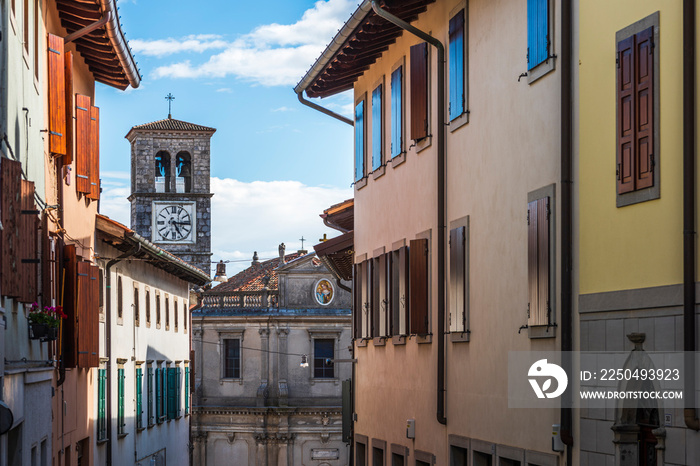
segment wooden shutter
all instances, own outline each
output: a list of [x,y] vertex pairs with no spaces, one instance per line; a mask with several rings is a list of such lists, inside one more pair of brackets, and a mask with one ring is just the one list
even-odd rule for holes
[[73,52],[66,50],[65,57],[65,64],[64,68],[65,82],[65,106],[66,112],[65,116],[66,126],[65,132],[66,146],[66,153],[63,159],[63,165],[70,165],[73,161],[73,156],[75,149],[74,116],[73,70]]
[[48,33],[48,78],[49,122],[49,149],[52,154],[57,155],[66,155],[66,112],[65,105],[66,101],[64,43],[63,38]]
[[390,294],[389,290],[391,285],[390,276],[390,261],[391,253],[385,253],[380,257],[381,279],[381,294],[382,298],[381,307],[383,315],[383,319],[384,331],[382,332],[382,336],[391,336],[390,325]]
[[403,147],[403,93],[402,89],[403,81],[403,67],[400,67],[391,73],[391,156],[392,158],[402,153]]
[[18,297],[21,291],[20,278],[20,263],[19,259],[22,242],[20,236],[22,199],[21,194],[21,163],[5,158],[0,158],[0,219],[3,228],[0,232],[2,246],[0,258],[1,263],[0,272],[0,290],[3,296]]
[[62,306],[61,297],[59,293],[61,277],[63,244],[59,236],[51,236],[48,232],[48,215],[44,213],[41,220],[42,238],[42,252],[41,269],[42,291],[42,302],[46,305],[54,302]]
[[362,304],[362,281],[361,264],[355,264],[354,267],[353,293],[354,297],[353,308],[353,337],[357,339],[361,338],[361,326]]
[[76,156],[75,166],[76,188],[77,192],[87,194],[91,194],[90,183],[90,158],[91,152],[90,145],[91,125],[90,112],[91,102],[90,97],[78,94],[76,94]]
[[653,171],[654,164],[653,145],[653,66],[654,59],[653,52],[653,26],[635,35],[635,59],[636,65],[634,69],[636,73],[635,78],[636,89],[635,94],[635,106],[637,118],[635,122],[635,165],[636,189],[652,187],[654,182]]
[[364,118],[364,100],[358,103],[355,108],[355,123],[354,127],[355,131],[355,181],[361,180],[365,175],[365,154],[364,147],[365,149],[364,131],[365,127]]
[[465,320],[466,318],[466,298],[465,241],[465,236],[466,228],[463,226],[450,230],[450,312],[451,316],[450,321],[452,328],[463,331],[466,330]]
[[37,265],[39,261],[38,254],[38,247],[39,211],[37,210],[34,197],[35,191],[34,183],[26,180],[21,180],[21,212],[20,223],[19,268],[20,292],[18,297],[18,301],[26,303],[36,302],[38,300],[37,277],[38,272]]
[[408,246],[404,246],[399,249],[399,274],[398,278],[399,286],[399,300],[398,331],[404,334],[410,333],[408,326],[408,316],[410,315],[411,307],[409,294],[410,288],[409,278],[410,274],[410,263],[409,250]]
[[527,56],[528,60],[528,70],[530,70],[548,59],[548,4],[549,0],[527,0],[528,46],[528,51]]
[[85,348],[88,352],[88,367],[99,367],[99,317],[100,271],[99,267],[90,264],[89,271],[89,293],[90,295],[89,300],[90,306],[88,310],[88,323],[89,327],[85,333],[89,333],[89,346]]
[[635,70],[634,55],[634,35],[618,43],[617,114],[617,186],[618,194],[634,191],[634,128],[635,112],[634,81]]
[[100,198],[99,159],[99,108],[92,106],[90,109],[90,128],[89,151],[89,158],[88,177],[90,184],[90,192],[87,197],[91,199],[97,200]]
[[411,65],[410,68],[411,90],[411,138],[415,140],[419,140],[427,137],[428,133],[428,51],[426,41],[411,47],[410,52]]
[[382,299],[380,286],[382,273],[379,258],[374,258],[369,261],[372,266],[372,298],[371,302],[372,328],[372,337],[377,337],[382,336],[380,326],[380,322]]
[[90,264],[80,260],[77,264],[77,274],[76,313],[77,317],[76,334],[76,340],[78,352],[78,362],[77,366],[83,368],[89,367],[89,352],[91,333],[89,330],[90,319],[89,315],[90,299]]
[[189,362],[190,372],[190,380],[189,393],[193,393],[195,389],[195,375],[196,367],[195,363],[196,361],[195,356],[195,352],[194,350],[190,350],[190,358]]
[[464,11],[462,8],[449,22],[449,108],[450,121],[460,116],[464,111],[464,84],[465,80],[464,53],[464,32],[465,28]]
[[549,291],[550,265],[549,251],[550,247],[550,199],[548,197],[528,203],[528,274],[529,292],[528,325],[532,326],[549,324],[550,295]]
[[410,334],[425,335],[429,333],[428,316],[428,310],[429,306],[428,299],[429,291],[428,274],[429,270],[428,257],[428,239],[418,239],[410,241],[410,268]]
[[77,286],[77,260],[76,249],[74,245],[65,245],[63,253],[63,272],[64,280],[62,293],[64,312],[67,316],[63,323],[63,351],[65,367],[70,368],[76,367],[78,363],[77,326]]
[[381,84],[372,92],[372,171],[379,169],[382,165],[383,161],[383,127],[382,123],[383,119],[383,107],[382,103],[383,87]]
[[365,292],[363,298],[363,312],[365,318],[363,336],[371,338],[373,337],[373,292],[374,294],[373,285],[373,275],[372,260],[370,259],[363,262],[363,266],[365,271]]

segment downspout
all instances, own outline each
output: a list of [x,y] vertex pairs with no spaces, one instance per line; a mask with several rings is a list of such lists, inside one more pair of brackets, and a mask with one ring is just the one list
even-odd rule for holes
[[437,378],[437,419],[440,424],[446,424],[445,409],[445,314],[445,230],[445,213],[446,209],[445,194],[446,189],[445,176],[445,127],[444,102],[445,98],[444,47],[440,41],[406,22],[382,9],[376,0],[371,1],[372,8],[377,15],[429,43],[437,49],[437,161],[438,174],[437,183],[438,196],[437,200],[438,250],[438,298],[437,321],[438,345]]
[[[562,220],[561,233],[562,248],[561,253],[561,340],[562,362],[565,370],[570,374],[572,369],[573,331],[573,303],[572,298],[573,246],[572,155],[572,37],[572,13],[571,0],[563,0],[561,12],[562,32],[561,68],[561,146],[560,150],[561,164],[561,216]],[[566,464],[572,464],[573,450],[573,432],[572,393],[570,389],[565,392],[561,402],[561,438],[566,447]]]
[[112,446],[111,427],[112,423],[111,386],[112,361],[111,354],[111,276],[110,272],[112,267],[119,262],[137,253],[141,248],[139,243],[130,250],[114,259],[110,260],[107,264],[105,268],[106,296],[106,320],[108,324],[106,326],[106,343],[105,345],[108,368],[107,369],[106,397],[107,441],[107,452],[106,465],[112,465]]
[[700,426],[695,407],[695,366],[694,362],[696,347],[695,308],[696,299],[695,286],[696,251],[695,246],[696,237],[695,226],[695,190],[695,172],[696,168],[695,153],[695,35],[695,0],[683,0],[683,7],[683,198],[683,237],[684,253],[683,258],[684,330],[685,381],[686,405],[684,412],[685,425],[690,429],[700,431]]
[[302,104],[334,118],[351,126],[354,126],[354,121],[336,113],[328,109],[308,100],[304,98],[303,94],[304,90],[302,89],[297,92],[298,99]]

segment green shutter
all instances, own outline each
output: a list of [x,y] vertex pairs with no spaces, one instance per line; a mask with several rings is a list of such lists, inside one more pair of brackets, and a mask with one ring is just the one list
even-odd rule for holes
[[152,426],[154,424],[153,409],[153,369],[149,366],[147,370],[147,406],[148,422],[148,426]]
[[189,371],[190,371],[189,367],[185,367],[184,393],[185,411],[185,415],[189,415]]
[[176,376],[177,381],[176,400],[176,417],[181,417],[181,409],[182,397],[181,372],[182,372],[180,367],[177,367]]
[[161,390],[162,383],[161,374],[162,370],[157,367],[155,371],[156,391],[156,422],[161,424],[162,420],[162,388]]
[[176,418],[176,405],[177,383],[176,379],[177,375],[177,368],[168,368],[167,377],[167,419],[170,420]]
[[143,415],[142,400],[142,382],[143,372],[141,368],[137,368],[136,371],[136,427],[139,429],[143,428],[142,415]]
[[125,377],[124,373],[124,369],[118,369],[118,428],[118,434],[121,435],[125,433],[124,408],[124,381]]
[[97,440],[101,441],[106,439],[106,369],[98,369],[98,411],[97,434]]

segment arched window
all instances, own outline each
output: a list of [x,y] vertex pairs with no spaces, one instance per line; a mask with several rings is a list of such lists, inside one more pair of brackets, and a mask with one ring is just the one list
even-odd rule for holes
[[170,192],[170,154],[165,151],[159,151],[155,157],[155,180],[156,192]]
[[192,175],[191,164],[191,157],[189,153],[183,151],[177,154],[176,165],[176,171],[177,175],[176,182],[176,193],[190,193],[192,190],[191,173]]

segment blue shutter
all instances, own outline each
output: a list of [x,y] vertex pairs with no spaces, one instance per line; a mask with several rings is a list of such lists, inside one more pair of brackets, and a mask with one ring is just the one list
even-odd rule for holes
[[548,0],[527,0],[527,7],[528,35],[528,70],[532,69],[541,63],[548,59]]
[[460,116],[464,111],[464,88],[465,80],[464,51],[465,24],[464,19],[464,10],[460,10],[449,22],[449,78],[450,90],[449,111],[450,121]]
[[361,180],[364,176],[364,101],[360,101],[357,105],[355,111],[355,181]]
[[379,85],[372,93],[372,171],[376,170],[380,168],[382,164],[382,142],[383,138],[382,125],[382,85]]
[[391,75],[391,156],[392,158],[402,153],[402,132],[403,128],[402,117],[402,67],[398,67]]

